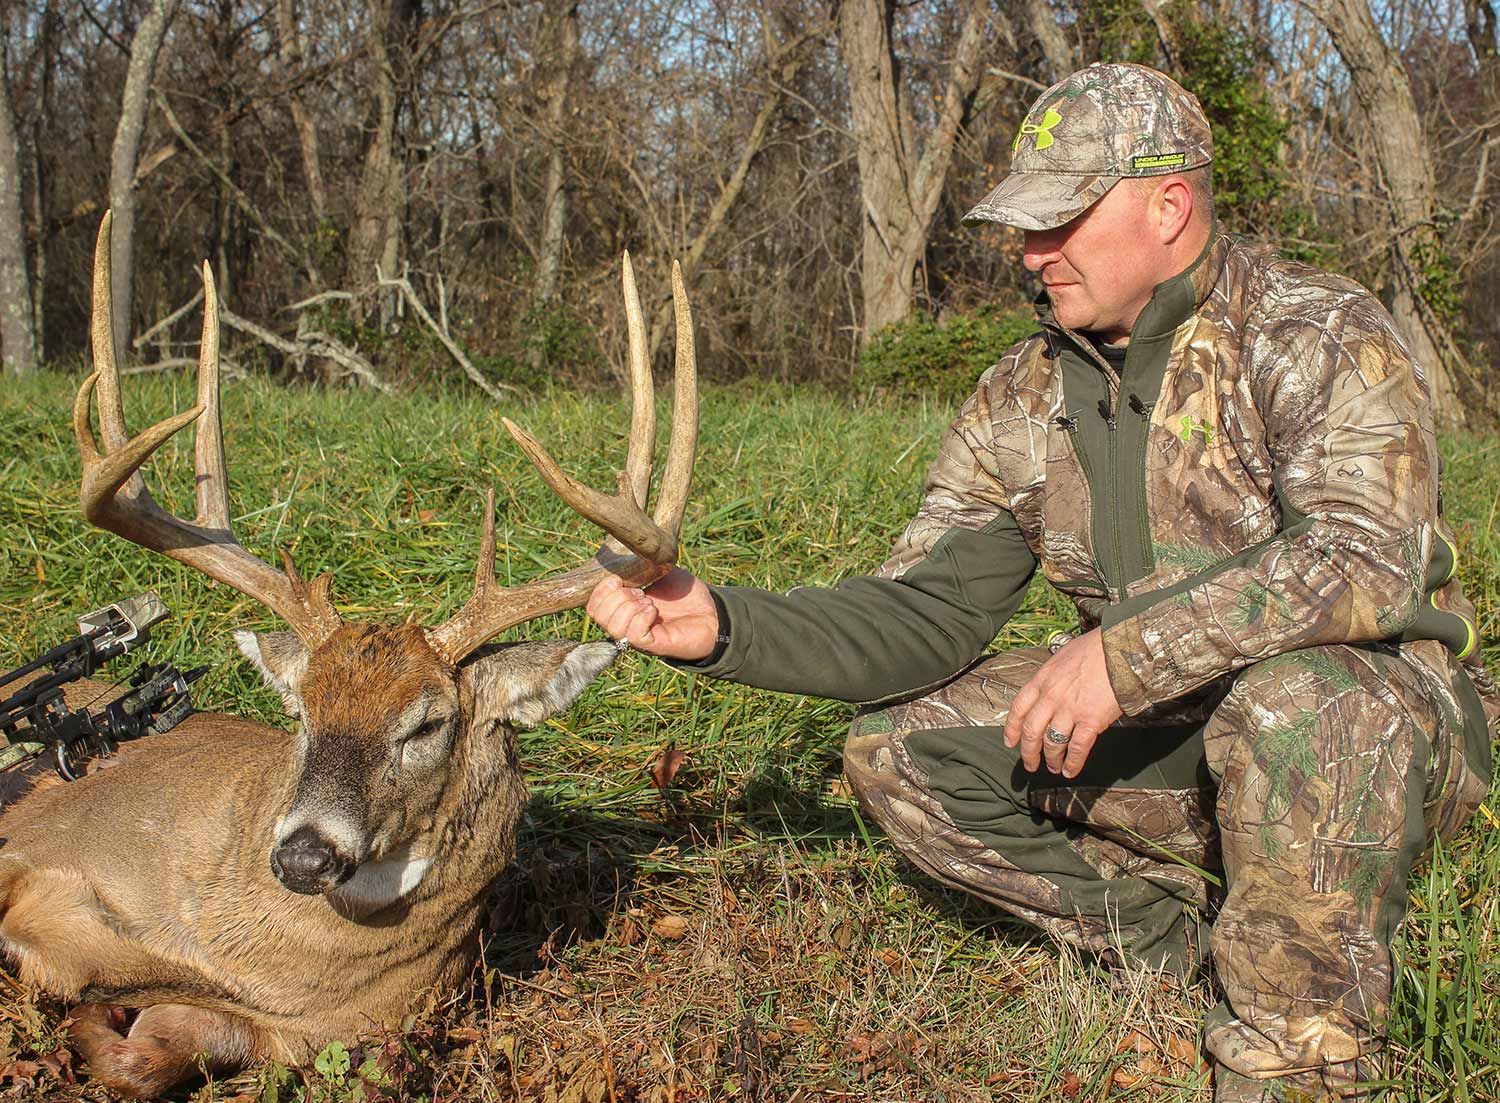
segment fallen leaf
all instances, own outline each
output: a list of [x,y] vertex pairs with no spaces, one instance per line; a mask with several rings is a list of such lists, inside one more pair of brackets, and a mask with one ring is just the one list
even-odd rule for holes
[[67,1086],[73,1084],[77,1081],[72,1070],[73,1055],[68,1049],[60,1047],[41,1059],[41,1063],[50,1070],[59,1081]]
[[1168,1039],[1166,1050],[1169,1056],[1174,1060],[1185,1065],[1191,1066],[1195,1064],[1198,1056],[1197,1047],[1193,1041],[1181,1036],[1173,1036]]
[[853,795],[853,790],[849,783],[844,777],[840,776],[829,782],[828,789],[828,795],[833,798],[840,799],[850,799]]
[[890,947],[886,947],[880,951],[880,956],[887,966],[893,970],[897,969],[901,966],[903,959],[900,952]]
[[1072,1099],[1077,1097],[1081,1089],[1081,1081],[1077,1074],[1073,1072],[1067,1072],[1064,1077],[1063,1083],[1061,1087],[1061,1094],[1066,1098]]
[[1126,1088],[1135,1087],[1144,1081],[1146,1077],[1135,1071],[1122,1067],[1116,1069],[1111,1079],[1112,1086]]
[[671,941],[681,940],[688,932],[688,922],[684,916],[673,914],[669,914],[661,917],[653,924],[652,933],[660,938]]
[[26,1060],[12,1060],[0,1068],[0,1083],[12,1081],[32,1082],[40,1070],[41,1066],[38,1062]]
[[651,784],[660,791],[664,791],[672,786],[674,778],[681,767],[687,760],[687,754],[669,745],[658,757],[650,769]]
[[423,509],[418,511],[417,515],[418,519],[421,523],[429,523],[435,518],[435,512],[430,509]]
[[833,944],[841,951],[848,951],[852,945],[855,937],[856,931],[852,923],[847,920],[843,920],[836,924],[830,932],[829,937]]
[[617,940],[620,945],[629,947],[637,944],[641,938],[641,931],[639,925],[627,915],[620,924]]
[[1142,1054],[1154,1052],[1157,1047],[1148,1037],[1138,1030],[1132,1028],[1122,1037],[1115,1050],[1117,1054],[1132,1052]]
[[1138,1059],[1136,1064],[1137,1070],[1147,1077],[1158,1078],[1167,1076],[1169,1072],[1167,1065],[1155,1057],[1148,1055],[1144,1055]]
[[785,1021],[782,1025],[783,1029],[796,1034],[811,1034],[815,1029],[814,1024],[807,1020],[799,1018],[793,1018]]

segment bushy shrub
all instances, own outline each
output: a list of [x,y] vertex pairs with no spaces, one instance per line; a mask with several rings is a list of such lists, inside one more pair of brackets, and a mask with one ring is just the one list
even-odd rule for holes
[[928,314],[916,314],[906,322],[887,327],[873,336],[862,351],[855,379],[856,388],[906,396],[926,396],[954,405],[970,395],[980,374],[999,359],[1007,349],[1039,328],[1030,310],[989,307],[972,314],[956,316],[941,326]]

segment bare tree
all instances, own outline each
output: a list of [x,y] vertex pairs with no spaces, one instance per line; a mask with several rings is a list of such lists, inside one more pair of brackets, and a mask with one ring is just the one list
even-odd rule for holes
[[978,0],[965,0],[946,86],[936,110],[936,121],[920,150],[911,104],[902,84],[891,40],[891,26],[896,7],[894,0],[845,0],[839,11],[839,39],[849,90],[853,134],[857,146],[864,225],[861,257],[863,310],[862,333],[866,339],[883,327],[904,320],[911,312],[914,272],[926,248],[931,223],[939,203],[964,111],[980,80],[979,55],[986,23],[984,5]]
[[27,247],[22,204],[21,152],[10,88],[9,55],[9,30],[6,26],[0,49],[0,137],[0,354],[3,358],[3,372],[21,376],[35,369],[35,337],[27,265]]
[[420,12],[420,0],[378,0],[369,7],[368,49],[374,96],[371,126],[354,203],[353,220],[349,230],[347,283],[352,287],[370,280],[377,269],[391,274],[399,270],[402,212],[405,202],[405,164],[397,120],[408,87]]
[[1437,188],[1431,158],[1421,153],[1429,147],[1404,66],[1381,34],[1366,0],[1311,0],[1309,6],[1325,28],[1348,70],[1355,97],[1368,119],[1385,198],[1393,293],[1392,312],[1419,363],[1429,374],[1435,414],[1441,423],[1456,424],[1466,420],[1455,380],[1455,366],[1462,359],[1445,322],[1423,297],[1424,269],[1439,260],[1442,244],[1435,219]]
[[176,5],[174,0],[151,0],[131,42],[128,69],[121,101],[121,112],[112,147],[109,191],[114,227],[112,257],[113,329],[117,358],[123,362],[132,313],[135,228],[137,207],[135,185],[138,156],[147,118],[150,88],[159,51]]
[[[287,94],[288,106],[298,138],[303,174],[314,219],[319,222],[324,218],[327,207],[327,196],[322,173],[321,154],[316,123],[307,109],[302,91],[294,86]],[[290,74],[302,67],[306,51],[294,0],[276,0],[278,56]]]
[[[545,138],[548,148],[546,177],[543,192],[542,223],[535,293],[536,303],[545,310],[557,296],[564,248],[567,213],[565,154],[567,113],[573,70],[577,62],[579,42],[578,7],[576,0],[546,0],[543,16],[549,47],[541,93],[544,100]],[[534,369],[540,367],[545,357],[545,349],[540,341],[534,341],[527,353]]]

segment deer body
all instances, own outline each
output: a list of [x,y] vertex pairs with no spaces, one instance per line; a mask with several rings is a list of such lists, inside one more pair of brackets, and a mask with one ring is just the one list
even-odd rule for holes
[[[204,1066],[222,1072],[262,1057],[303,1063],[328,1043],[398,1024],[427,990],[458,986],[474,964],[485,894],[515,852],[515,829],[526,795],[514,732],[564,710],[617,655],[615,644],[552,641],[485,646],[497,632],[547,613],[578,607],[607,571],[644,585],[665,573],[673,560],[691,473],[697,418],[690,316],[674,269],[679,354],[672,442],[655,516],[645,515],[655,427],[640,307],[626,257],[625,278],[635,412],[619,492],[608,496],[575,483],[525,431],[504,423],[556,493],[613,537],[594,558],[566,573],[508,589],[495,583],[494,492],[489,497],[473,597],[439,627],[345,623],[330,602],[328,575],[304,583],[285,551],[280,572],[239,546],[232,532],[218,405],[217,299],[207,267],[197,407],[131,437],[125,427],[110,329],[109,215],[94,254],[94,372],[78,391],[73,420],[83,460],[82,506],[88,520],[262,600],[292,631],[235,634],[241,650],[282,697],[298,728],[294,733],[220,714],[197,714],[171,731],[127,745],[112,762],[77,782],[39,785],[0,816],[0,944],[25,979],[81,1005],[71,1032],[94,1077],[122,1095],[155,1096]],[[138,469],[157,447],[194,420],[198,517],[191,523],[168,514],[150,497]],[[102,451],[90,423],[97,391]],[[82,701],[99,692],[98,685],[71,690]]]
[[[474,964],[485,893],[515,853],[515,826],[527,796],[510,724],[482,712],[495,706],[477,672],[495,660],[481,655],[454,679],[469,698],[427,815],[405,826],[390,852],[370,852],[349,879],[327,894],[292,893],[274,874],[268,858],[298,788],[298,735],[224,714],[199,713],[169,732],[124,746],[114,762],[72,784],[42,784],[0,819],[0,938],[17,959],[23,978],[59,995],[131,1008],[173,1003],[217,1012],[233,1020],[224,1031],[233,1058],[305,1062],[328,1042],[396,1025],[427,989],[457,987]],[[342,628],[365,651],[411,646],[410,629]],[[522,648],[575,652],[596,672],[613,659],[614,645],[532,644]],[[125,1081],[110,1085],[134,1094],[152,1094],[163,1086]],[[106,687],[81,683],[77,695],[90,700]],[[355,697],[341,697],[328,703],[347,714]],[[431,688],[413,678],[408,695]],[[162,779],[172,779],[173,791],[165,802]]]

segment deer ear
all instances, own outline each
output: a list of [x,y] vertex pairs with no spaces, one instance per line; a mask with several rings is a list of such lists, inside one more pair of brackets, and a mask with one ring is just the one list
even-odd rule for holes
[[307,668],[309,652],[292,631],[256,632],[237,630],[233,634],[236,643],[241,651],[260,671],[265,681],[289,703],[295,703],[300,685]]
[[583,691],[619,654],[616,644],[606,641],[585,644],[572,641],[555,640],[512,644],[483,649],[460,667],[460,675],[466,684],[475,722],[507,722],[520,727],[532,727],[567,709]]

